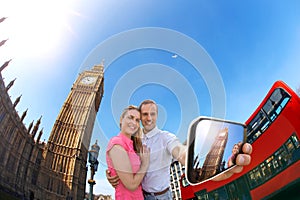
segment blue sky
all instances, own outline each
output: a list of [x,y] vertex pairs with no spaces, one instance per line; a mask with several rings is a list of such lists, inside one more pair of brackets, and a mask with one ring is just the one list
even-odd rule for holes
[[101,142],[100,167],[96,175],[95,193],[111,194],[113,190],[106,184],[104,176],[105,165],[104,154],[107,140],[118,133],[117,123],[120,111],[127,104],[139,104],[144,98],[153,98],[159,105],[159,126],[175,133],[184,142],[189,121],[200,115],[214,115],[238,122],[245,122],[258,105],[264,96],[276,80],[283,80],[293,89],[299,88],[300,16],[300,2],[295,0],[286,2],[280,1],[207,1],[151,0],[67,1],[41,1],[30,0],[23,2],[13,0],[2,4],[0,10],[1,16],[8,17],[0,26],[0,39],[10,39],[0,49],[0,64],[12,58],[11,64],[2,72],[6,84],[17,77],[15,84],[9,91],[12,101],[22,94],[21,101],[17,107],[18,112],[23,113],[28,107],[28,114],[24,121],[27,126],[32,120],[36,120],[42,115],[42,122],[40,127],[45,129],[42,138],[47,140],[55,120],[79,72],[105,60],[105,88],[104,97],[96,121],[91,145],[97,139]]

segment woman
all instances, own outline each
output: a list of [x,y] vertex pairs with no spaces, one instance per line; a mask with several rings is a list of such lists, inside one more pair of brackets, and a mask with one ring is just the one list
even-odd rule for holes
[[236,158],[238,154],[239,154],[241,150],[242,144],[241,142],[240,142],[236,144],[235,143],[233,147],[231,156],[230,156],[228,161],[227,166],[230,167],[234,165],[235,165],[236,161]]
[[140,113],[139,109],[135,106],[129,106],[125,108],[120,118],[120,127],[121,131],[118,136],[113,137],[109,142],[106,152],[106,158],[109,169],[112,175],[118,175],[120,179],[120,183],[115,189],[115,200],[135,199],[137,200],[144,199],[142,190],[141,183],[146,172],[148,168],[149,162],[149,149],[142,145],[141,139],[140,118]]

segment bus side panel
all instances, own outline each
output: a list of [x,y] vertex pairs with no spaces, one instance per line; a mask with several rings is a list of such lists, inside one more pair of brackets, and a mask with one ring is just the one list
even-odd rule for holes
[[[292,165],[288,168],[261,186],[254,189],[250,191],[253,200],[258,200],[268,196],[275,192],[280,190],[281,189],[289,183],[295,181],[300,178],[300,172],[299,174],[300,165],[300,161],[298,161],[298,162]],[[299,190],[299,194],[300,196],[300,192]]]

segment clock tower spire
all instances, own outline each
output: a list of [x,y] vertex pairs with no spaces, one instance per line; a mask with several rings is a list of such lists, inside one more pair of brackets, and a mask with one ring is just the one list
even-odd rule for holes
[[[74,83],[68,96],[63,105],[52,129],[47,145],[48,149],[45,153],[45,160],[46,170],[40,175],[40,181],[49,192],[49,196],[52,193],[58,193],[62,195],[71,195],[74,200],[84,199],[87,171],[86,167],[87,161],[87,156],[95,120],[101,101],[103,94],[104,79],[103,76],[103,63],[99,65],[95,65],[91,70],[87,70],[80,73],[77,79]],[[53,171],[55,175],[49,177],[42,174],[47,172],[47,170]]]

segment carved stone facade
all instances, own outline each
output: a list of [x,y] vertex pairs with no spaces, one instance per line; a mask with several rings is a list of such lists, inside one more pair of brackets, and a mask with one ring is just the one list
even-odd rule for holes
[[223,129],[222,129],[215,138],[215,139],[206,157],[202,167],[200,170],[200,180],[203,180],[208,178],[223,170],[220,170],[225,166],[224,161],[222,161],[225,149],[228,139],[228,129],[227,127]]
[[85,71],[79,74],[78,78],[73,85],[69,94],[61,109],[53,127],[47,143],[39,141],[44,129],[38,130],[41,122],[41,118],[27,127],[23,123],[27,110],[20,117],[15,108],[19,102],[21,97],[18,97],[13,103],[7,92],[13,84],[14,80],[5,85],[1,72],[8,65],[9,61],[1,65],[0,72],[0,178],[0,193],[5,193],[20,199],[66,200],[64,199],[81,200],[85,198],[85,191],[87,171],[87,157],[90,141],[95,119],[100,105],[103,94],[103,65],[96,65],[90,70]]

